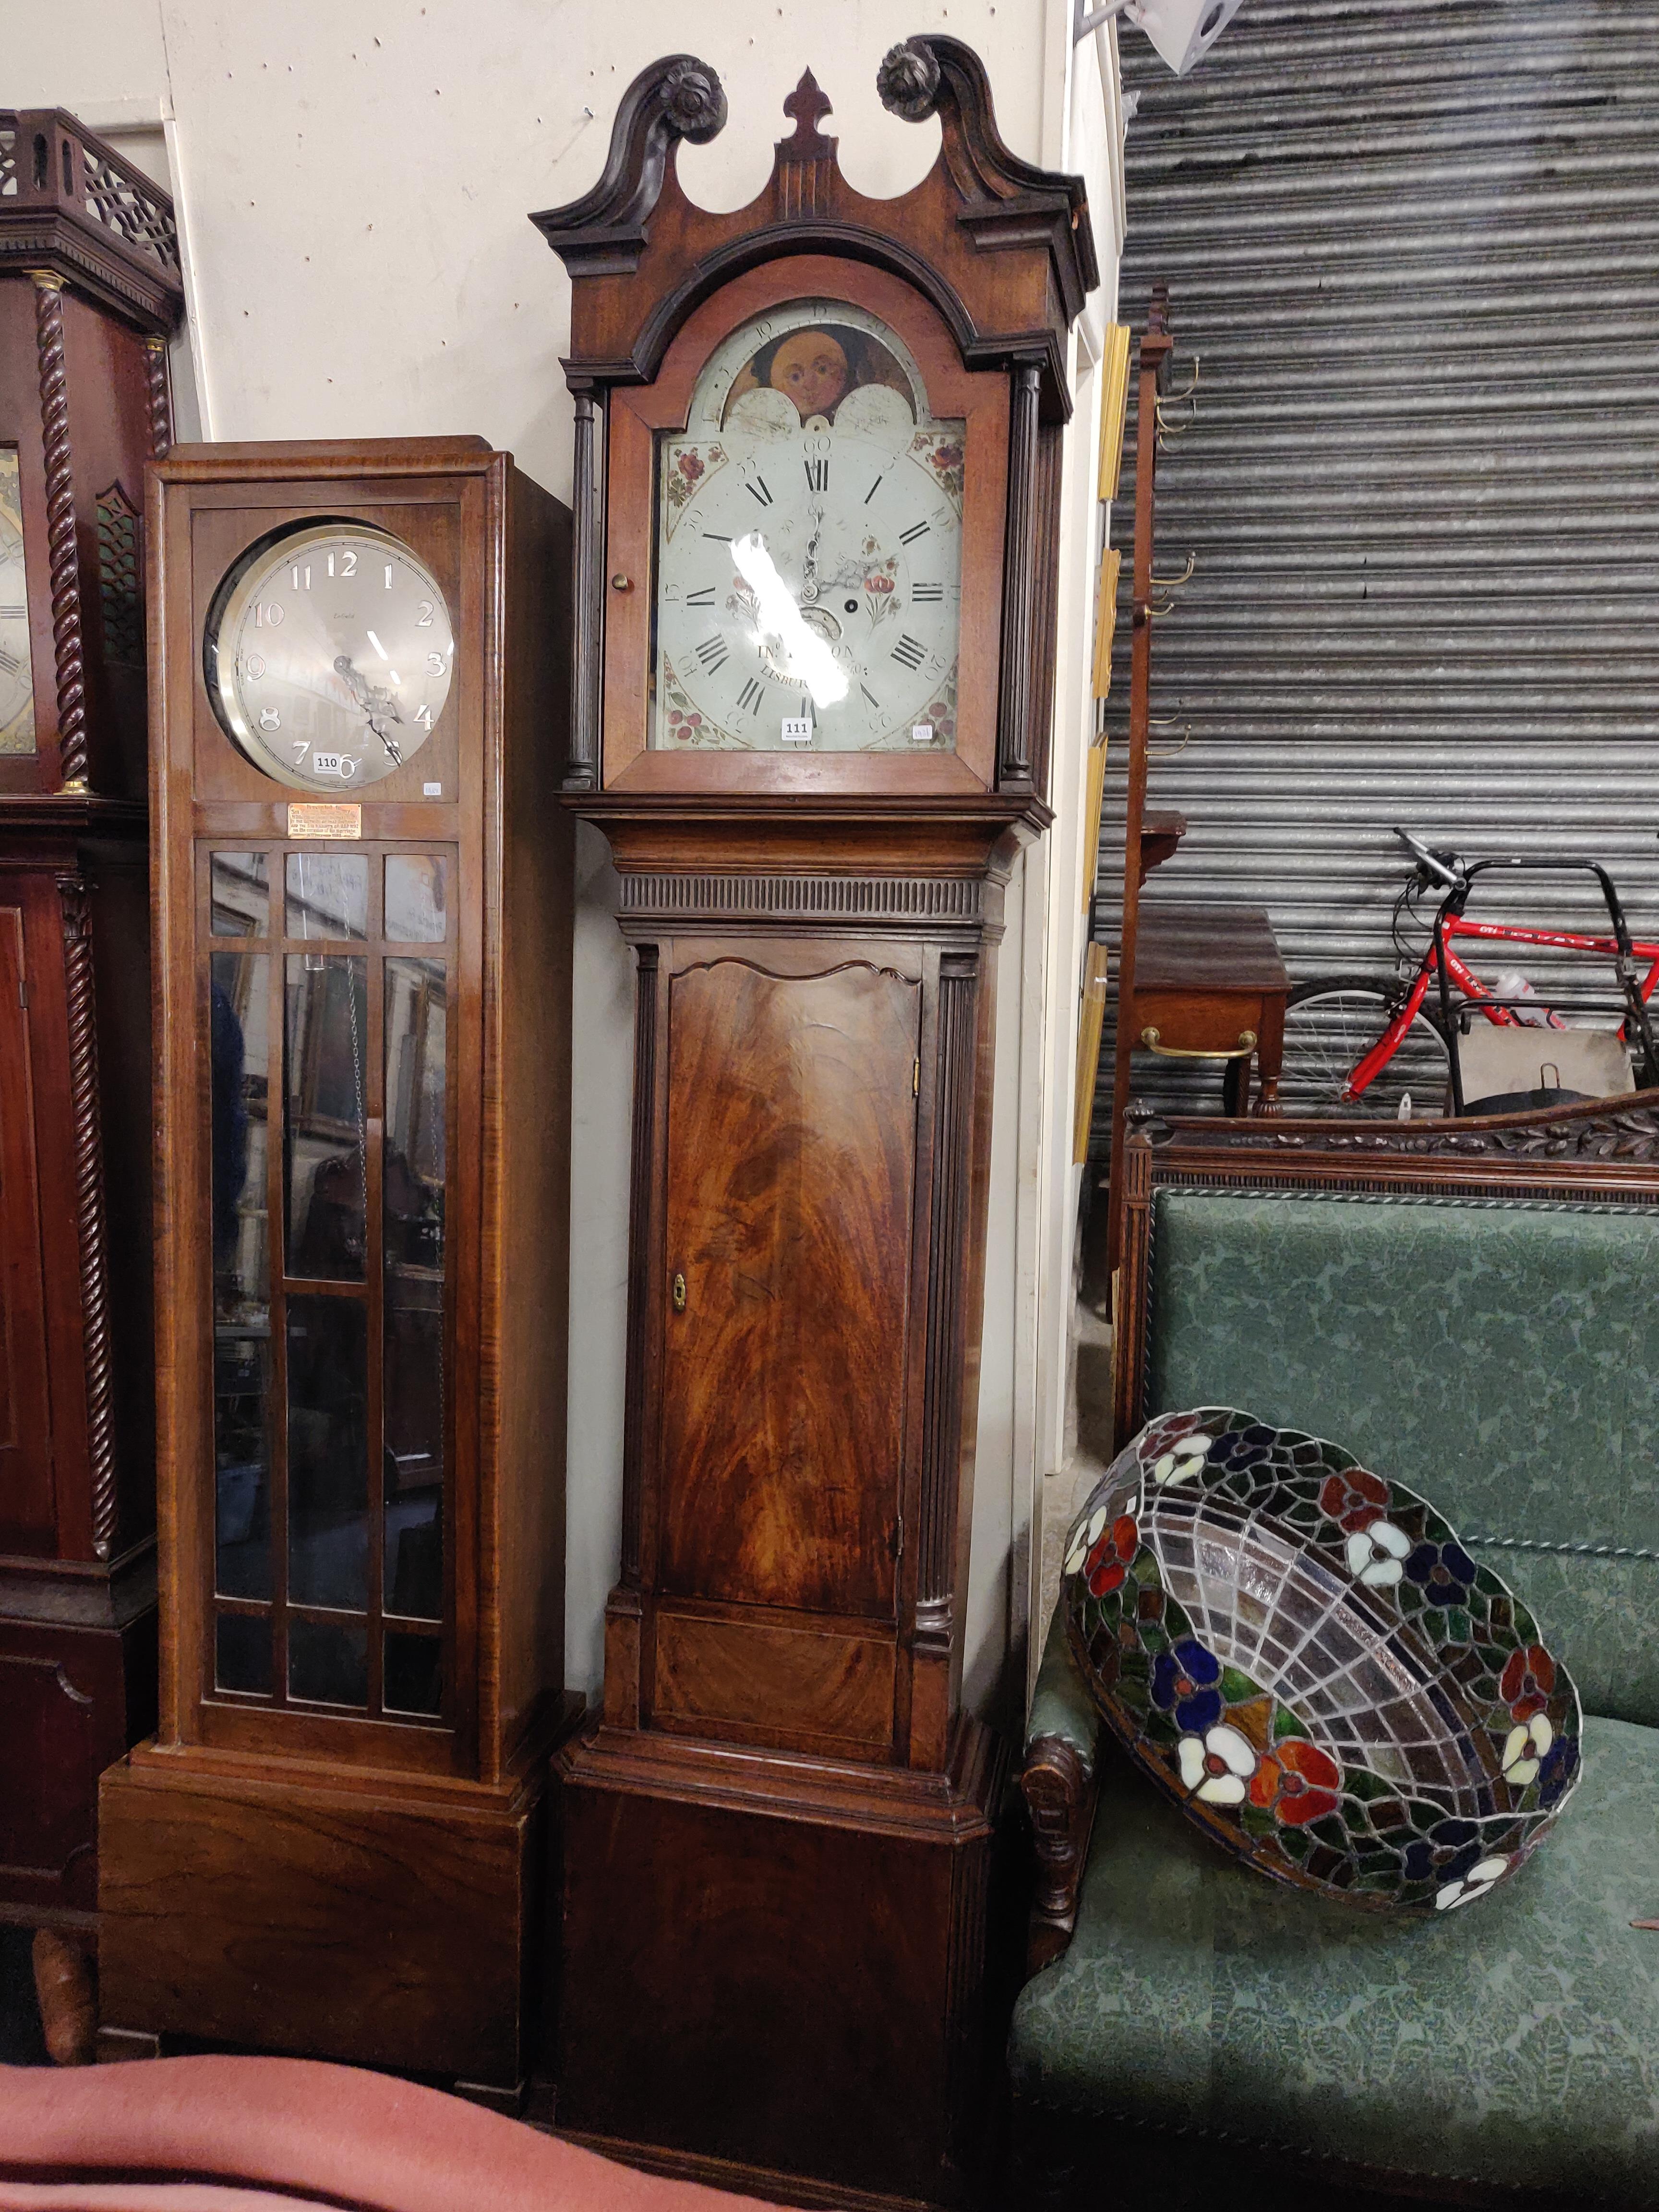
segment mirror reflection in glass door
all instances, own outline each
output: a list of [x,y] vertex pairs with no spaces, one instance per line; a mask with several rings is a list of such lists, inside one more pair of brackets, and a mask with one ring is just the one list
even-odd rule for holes
[[[210,961],[212,1237],[214,1274],[214,1390],[216,1458],[216,1589],[222,1596],[267,1601],[272,1595],[270,1477],[270,1328],[266,1199],[270,960],[265,953],[214,952]],[[231,1632],[219,1679],[226,1688],[260,1687],[254,1624]],[[268,1624],[264,1673],[269,1674]]]
[[416,1721],[443,1718],[453,1601],[446,1514],[451,1419],[446,1243],[453,854],[215,849],[203,872],[210,940],[248,939],[208,954],[212,1030],[212,1194],[216,1474],[213,1681],[219,1692]]
[[438,1620],[443,1613],[442,1500],[445,1467],[444,1261],[447,1014],[446,966],[441,959],[388,957],[385,964],[385,1141],[383,1180],[386,1611],[402,1617]]
[[286,1091],[284,1131],[287,1273],[293,1278],[362,1282],[365,1276],[367,1203],[367,1099],[368,1021],[366,959],[361,955],[289,954],[287,963]]

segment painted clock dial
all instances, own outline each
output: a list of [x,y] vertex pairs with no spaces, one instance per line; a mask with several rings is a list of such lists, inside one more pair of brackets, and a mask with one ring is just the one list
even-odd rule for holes
[[902,339],[871,312],[841,301],[812,298],[789,302],[744,324],[714,350],[697,381],[684,430],[659,434],[654,645],[649,741],[657,748],[808,751],[954,750],[956,732],[964,423],[932,416],[921,372]]
[[287,786],[335,793],[378,781],[417,753],[441,720],[453,678],[455,647],[449,611],[441,590],[419,557],[391,533],[342,520],[295,525],[262,540],[241,556],[221,581],[204,629],[204,673],[216,716],[231,739],[257,768]]

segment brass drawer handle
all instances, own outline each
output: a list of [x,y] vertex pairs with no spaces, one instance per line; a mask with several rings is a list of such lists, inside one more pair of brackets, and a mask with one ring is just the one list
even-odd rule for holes
[[1158,1028],[1150,1026],[1142,1030],[1140,1040],[1142,1045],[1158,1056],[1179,1059],[1204,1060],[1230,1060],[1249,1057],[1257,1044],[1257,1033],[1250,1030],[1241,1030],[1237,1047],[1232,1049],[1200,1050],[1167,1047],[1159,1042],[1161,1033]]
[[687,1288],[685,1278],[682,1273],[676,1273],[672,1281],[672,1300],[674,1312],[682,1313],[686,1310],[687,1296]]

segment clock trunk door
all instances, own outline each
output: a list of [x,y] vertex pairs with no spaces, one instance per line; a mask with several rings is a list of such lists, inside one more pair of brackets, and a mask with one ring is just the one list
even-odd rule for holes
[[674,976],[669,1006],[663,1467],[656,1584],[666,1595],[890,1620],[896,1609],[921,984],[860,958],[807,976],[775,974],[762,964],[776,948],[757,944],[753,957],[720,957]]

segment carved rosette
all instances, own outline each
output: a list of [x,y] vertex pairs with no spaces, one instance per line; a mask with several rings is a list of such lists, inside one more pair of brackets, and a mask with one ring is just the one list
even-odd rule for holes
[[673,62],[664,76],[662,104],[664,118],[675,134],[696,145],[709,142],[722,129],[727,118],[727,101],[717,72],[696,58],[688,56]]
[[109,1559],[117,1527],[107,1249],[102,1177],[102,1146],[89,886],[81,877],[65,874],[57,878],[63,910],[70,1060],[70,1135],[75,1179],[94,1549],[99,1559]]
[[151,336],[145,338],[148,412],[151,457],[158,460],[165,458],[173,442],[167,343],[161,337]]
[[908,40],[896,44],[888,50],[878,70],[877,89],[884,108],[901,118],[912,123],[922,122],[936,112],[941,75],[937,58],[926,44]]
[[66,791],[86,792],[88,766],[81,602],[62,307],[63,279],[48,271],[30,271],[36,292],[37,350],[46,483],[61,786]]

